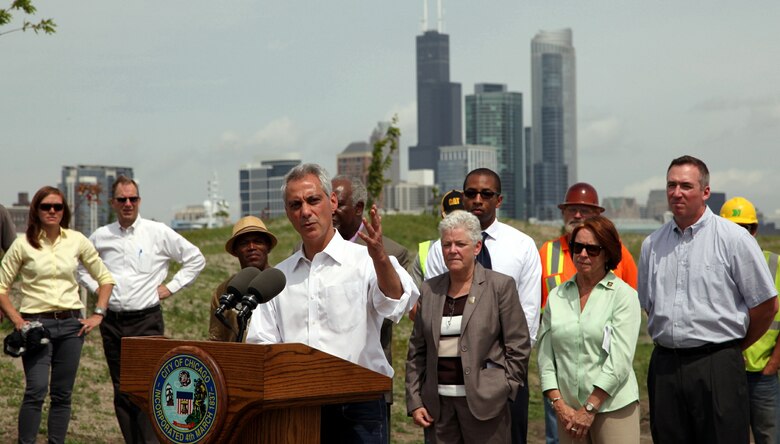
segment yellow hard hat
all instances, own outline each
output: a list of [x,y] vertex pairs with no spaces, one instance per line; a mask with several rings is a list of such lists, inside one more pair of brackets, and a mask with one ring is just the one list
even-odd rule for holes
[[757,224],[758,222],[755,208],[751,202],[742,197],[735,197],[725,202],[720,211],[720,216],[738,224]]

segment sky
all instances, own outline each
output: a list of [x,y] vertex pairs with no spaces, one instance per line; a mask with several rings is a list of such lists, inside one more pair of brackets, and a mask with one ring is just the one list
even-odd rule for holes
[[[168,222],[176,210],[205,200],[208,180],[216,173],[234,218],[238,215],[238,170],[248,163],[298,154],[306,162],[318,162],[335,174],[336,155],[352,141],[367,140],[377,122],[399,115],[403,149],[416,144],[415,35],[420,35],[423,1],[331,0],[326,2],[234,0],[230,2],[82,0],[71,2],[41,0],[35,18],[53,18],[58,25],[56,35],[15,32],[0,37],[0,204],[11,205],[21,190],[32,194],[41,186],[58,184],[62,165],[90,164],[132,166],[142,191],[141,215]],[[663,189],[668,162],[684,153],[699,157],[709,165],[712,190],[750,198],[765,215],[780,220],[780,50],[780,1],[760,0],[750,2],[608,1],[444,0],[443,31],[450,35],[451,80],[462,84],[463,95],[473,93],[475,82],[503,83],[524,95],[524,125],[531,125],[530,41],[538,31],[571,28],[577,57],[578,179],[592,183],[603,197],[629,196],[644,204],[650,189]],[[430,1],[429,28],[435,26],[436,2]]]

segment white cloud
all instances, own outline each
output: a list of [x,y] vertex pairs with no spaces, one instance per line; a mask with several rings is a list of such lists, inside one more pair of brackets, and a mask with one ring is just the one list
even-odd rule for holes
[[631,183],[623,188],[623,195],[636,198],[638,203],[641,205],[645,205],[650,191],[656,189],[664,189],[666,180],[665,176],[655,176],[636,182]]
[[764,183],[767,176],[766,172],[759,170],[745,170],[733,168],[723,171],[713,171],[710,175],[710,184],[714,191],[737,190],[748,190],[756,186]]
[[579,134],[579,143],[585,151],[592,153],[607,153],[619,151],[622,144],[621,140],[623,137],[623,129],[621,121],[616,116],[609,116],[609,117],[583,122]]
[[259,156],[277,159],[289,154],[290,149],[298,146],[301,138],[300,131],[289,117],[282,117],[271,121],[252,135],[247,137],[233,130],[225,130],[220,136],[215,148],[218,153],[250,158]]
[[401,137],[402,145],[405,146],[415,145],[417,142],[417,107],[416,102],[414,100],[406,104],[395,104],[385,115],[385,120],[390,121],[394,115],[398,115],[398,125],[401,131]]
[[295,146],[299,143],[300,135],[294,123],[290,118],[285,116],[269,122],[266,126],[259,130],[249,139],[248,144],[253,147],[257,147],[264,151],[266,150],[280,152],[286,151]]

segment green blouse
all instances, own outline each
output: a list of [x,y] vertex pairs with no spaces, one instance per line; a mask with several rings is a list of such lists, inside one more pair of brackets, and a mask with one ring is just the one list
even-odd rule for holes
[[610,271],[593,289],[581,313],[578,289],[575,280],[576,275],[550,292],[543,318],[538,343],[538,364],[541,377],[542,392],[558,388],[564,401],[575,409],[584,405],[595,385],[608,393],[609,397],[599,408],[600,413],[617,410],[639,399],[638,386],[632,364],[641,322],[640,306],[636,291]]

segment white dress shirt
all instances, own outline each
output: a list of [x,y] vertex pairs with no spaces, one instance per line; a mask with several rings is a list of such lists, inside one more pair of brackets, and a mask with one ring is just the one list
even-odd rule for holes
[[[205,259],[199,249],[169,227],[159,222],[143,219],[139,216],[133,224],[125,230],[117,222],[98,228],[89,238],[116,282],[109,300],[109,309],[113,311],[135,311],[152,307],[160,302],[156,288],[163,283],[168,273],[170,259],[182,264],[181,268],[166,285],[172,294],[193,282],[205,265]],[[81,266],[79,272],[79,281],[90,290],[94,292],[97,288],[97,284]]]
[[[513,278],[516,284],[520,302],[526,317],[532,345],[535,344],[537,332],[539,327],[541,280],[541,265],[539,253],[532,238],[518,230],[510,226],[495,220],[485,231],[488,235],[485,242],[491,258],[492,270],[505,274]],[[425,276],[426,280],[448,271],[444,262],[440,239],[431,246],[427,259]]]
[[249,327],[246,341],[252,343],[302,343],[385,375],[392,377],[393,369],[384,354],[380,341],[380,328],[385,317],[396,323],[416,304],[419,294],[411,278],[394,257],[388,256],[400,278],[404,293],[398,300],[385,296],[379,288],[373,262],[366,247],[345,241],[337,231],[323,252],[314,255],[312,262],[305,258],[301,249],[275,267],[283,272],[287,280],[285,289],[276,297],[267,303],[259,306],[254,312]]

